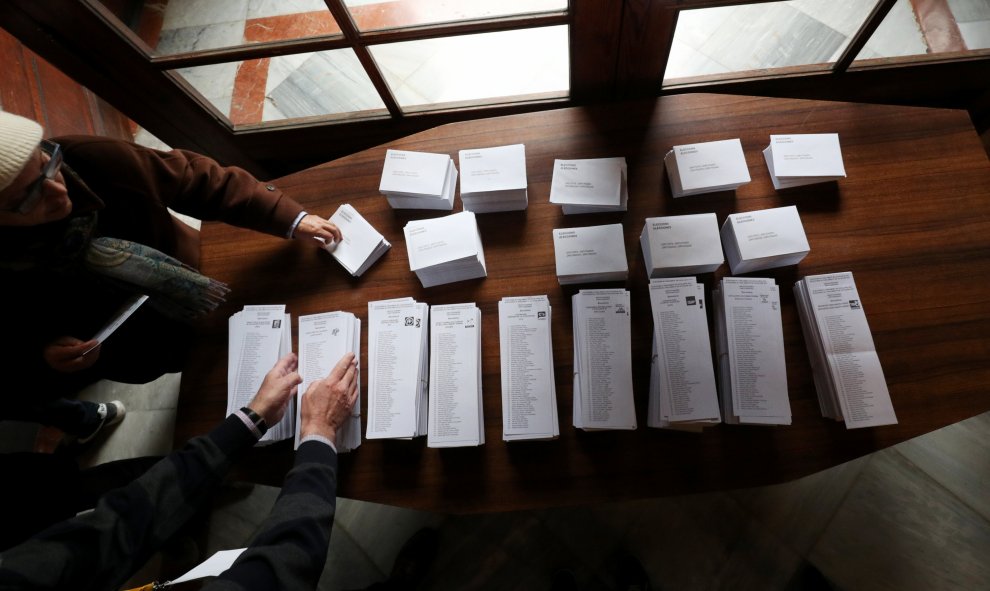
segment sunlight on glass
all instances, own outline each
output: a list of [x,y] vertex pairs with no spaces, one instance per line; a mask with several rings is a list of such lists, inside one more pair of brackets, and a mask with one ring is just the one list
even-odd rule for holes
[[362,30],[378,30],[432,24],[447,23],[486,18],[532,14],[551,11],[559,11],[567,9],[567,0],[472,0],[466,1],[436,0],[344,0],[358,28]]

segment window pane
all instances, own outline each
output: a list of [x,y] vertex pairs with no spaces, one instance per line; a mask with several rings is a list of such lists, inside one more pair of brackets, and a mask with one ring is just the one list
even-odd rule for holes
[[950,0],[946,3],[928,3],[927,10],[916,12],[910,0],[898,0],[874,34],[858,55],[856,60],[930,54],[990,48],[990,0]]
[[567,55],[567,25],[512,31],[375,45],[369,48],[401,107],[432,105],[459,101],[482,100],[538,93],[567,91],[569,87],[569,71]]
[[688,77],[805,65],[832,63],[837,59],[868,16],[876,2],[861,0],[790,0],[792,1],[686,10],[680,11],[667,67],[664,76],[664,84]]
[[98,0],[116,15],[118,19],[140,37],[156,55],[168,55],[194,51],[242,46],[261,42],[297,39],[340,34],[340,30],[323,0],[147,0],[132,2]]
[[243,125],[290,119],[358,112],[387,112],[381,99],[353,51],[349,49],[343,49],[178,69],[173,71],[193,87],[236,125]]
[[536,13],[563,10],[567,8],[567,0],[387,0],[344,0],[358,28],[364,30],[377,30],[429,24],[445,23],[484,18]]

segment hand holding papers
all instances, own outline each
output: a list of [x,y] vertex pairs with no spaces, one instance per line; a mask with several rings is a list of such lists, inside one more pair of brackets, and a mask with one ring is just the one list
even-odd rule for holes
[[577,160],[555,160],[549,199],[550,203],[560,204],[565,215],[574,214],[619,211],[627,211],[628,196],[625,157]]
[[424,287],[431,287],[442,284],[487,276],[483,249],[474,212],[465,211],[440,218],[410,221],[405,225],[404,231],[411,270],[416,273]]
[[503,298],[499,303],[499,333],[500,343],[503,440],[508,441],[557,438],[559,434],[551,336],[551,308],[547,296]]
[[721,281],[720,288],[713,292],[722,408],[725,423],[732,424],[791,425],[791,412],[788,396],[780,306],[779,290],[773,279],[759,278],[726,278]]
[[420,209],[451,210],[453,206],[457,175],[457,171],[451,157],[445,154],[436,154],[388,149],[386,155],[379,190],[385,196],[392,207],[398,209]]
[[797,264],[811,251],[796,206],[783,207],[742,213],[730,214],[721,228],[721,235],[726,257],[733,275]]
[[798,310],[811,362],[815,384],[824,417],[844,421],[848,429],[897,423],[882,369],[852,273],[845,273],[809,276],[797,282],[794,287]]
[[717,221],[715,213],[647,218],[640,239],[648,277],[687,276],[713,272],[724,262]]
[[635,412],[632,383],[629,291],[622,289],[584,290],[572,296],[574,347],[573,421],[575,427],[588,430],[605,429],[635,429],[637,425]]
[[369,367],[367,439],[392,438],[409,439],[427,434],[428,333],[429,311],[427,304],[417,302],[410,297],[368,303],[368,349]]
[[510,145],[483,149],[461,150],[458,155],[462,173],[460,191],[464,210],[479,213],[519,210],[526,209],[528,202],[525,148],[523,144]]
[[481,375],[481,311],[472,303],[433,306],[430,313],[430,369],[429,394],[428,447],[447,447],[476,446],[485,443]]
[[627,279],[628,269],[624,245],[623,228],[621,224],[607,225],[553,230],[556,271],[560,285],[608,281],[621,281]]
[[664,160],[671,186],[673,196],[677,198],[685,196],[732,190],[751,181],[751,179],[739,139],[724,140],[677,146],[667,153]]
[[836,180],[846,176],[837,133],[823,134],[771,135],[769,145],[763,152],[775,190]]
[[330,218],[341,230],[342,238],[341,242],[327,245],[327,249],[331,254],[351,275],[356,277],[361,275],[391,247],[390,243],[379,233],[349,204],[342,204]]

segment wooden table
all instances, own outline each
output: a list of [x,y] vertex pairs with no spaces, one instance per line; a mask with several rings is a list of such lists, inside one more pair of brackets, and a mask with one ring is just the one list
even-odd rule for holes
[[[340,496],[434,511],[477,512],[578,504],[778,483],[801,477],[990,410],[990,164],[965,111],[699,94],[664,97],[655,101],[558,110],[447,125],[282,178],[275,182],[311,210],[329,216],[340,203],[349,202],[394,244],[391,250],[361,278],[352,278],[326,254],[314,248],[218,224],[204,224],[202,271],[231,285],[231,300],[208,321],[183,378],[176,432],[177,443],[206,431],[223,418],[225,408],[227,317],[246,304],[286,303],[293,316],[336,310],[350,311],[367,320],[367,301],[409,296],[432,305],[476,301],[484,317],[483,356],[486,444],[478,448],[428,449],[425,441],[365,441],[358,451],[341,457]],[[792,426],[775,428],[718,426],[696,436],[645,427],[652,325],[646,275],[638,239],[647,216],[715,212],[720,223],[732,212],[797,205],[811,244],[811,252],[798,266],[758,274],[775,278],[780,286]],[[391,209],[377,190],[386,148],[456,154],[461,149],[525,143],[531,203],[526,211],[478,215],[488,268],[488,278],[423,289],[409,268],[402,228],[407,221],[442,213]],[[551,228],[623,222],[633,314],[632,352],[638,431],[584,433],[571,427],[572,351],[570,297],[578,287],[561,288],[556,281]],[[852,430],[821,417],[790,286],[802,275],[853,270],[900,422],[895,426]],[[561,435],[555,442],[502,442],[497,301],[505,296],[547,294],[554,309],[552,334]],[[630,210],[623,214],[565,216],[547,201],[554,158],[627,157]],[[672,200],[661,160],[672,145],[740,137],[753,181],[733,192]],[[777,192],[772,187],[761,152],[772,133],[816,133],[839,132],[848,177],[838,182]],[[279,484],[292,459],[289,444],[257,450],[239,469],[240,477]],[[713,276],[701,276],[708,289],[728,271],[725,265]],[[362,335],[362,359],[367,360],[367,328]]]

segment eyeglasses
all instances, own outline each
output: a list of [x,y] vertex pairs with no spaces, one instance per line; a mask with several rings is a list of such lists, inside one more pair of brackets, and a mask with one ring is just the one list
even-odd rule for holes
[[63,162],[63,153],[60,145],[43,139],[40,145],[41,150],[50,156],[48,161],[44,166],[39,177],[32,182],[27,189],[25,197],[17,204],[12,207],[4,208],[3,211],[9,211],[27,215],[33,210],[42,196],[42,189],[44,181],[54,179],[60,170]]

